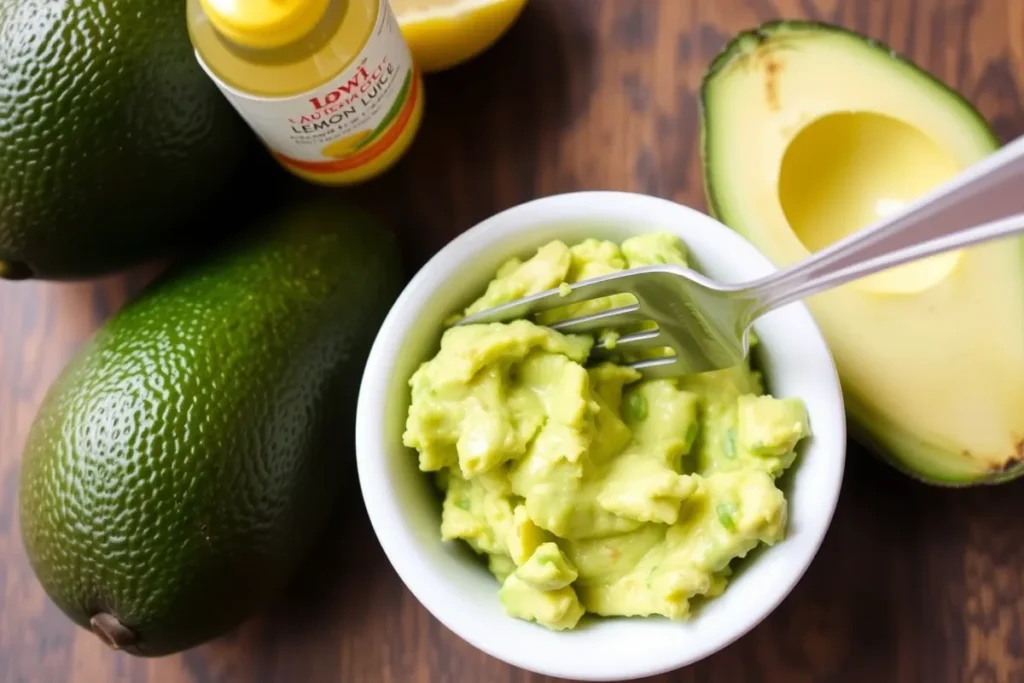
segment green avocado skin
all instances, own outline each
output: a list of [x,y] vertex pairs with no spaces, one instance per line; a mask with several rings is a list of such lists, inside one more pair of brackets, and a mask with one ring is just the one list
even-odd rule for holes
[[131,631],[134,642],[121,648],[135,655],[159,656],[189,648],[231,629],[276,598],[312,546],[339,496],[340,477],[353,455],[352,429],[356,392],[370,344],[403,282],[397,246],[389,231],[369,216],[326,199],[282,209],[246,239],[172,269],[114,317],[72,360],[49,391],[28,436],[20,484],[20,514],[24,544],[34,571],[49,597],[75,622],[89,629],[91,617],[106,612]]
[[262,161],[261,146],[197,62],[188,37],[184,4],[162,0],[3,0],[0,11],[0,277],[66,280],[90,277],[125,268],[191,244],[193,237],[206,238],[213,221],[209,219],[231,189],[253,175],[248,168]]

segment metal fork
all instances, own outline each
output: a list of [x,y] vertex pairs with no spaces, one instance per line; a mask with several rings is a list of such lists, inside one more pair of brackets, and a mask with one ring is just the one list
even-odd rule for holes
[[[544,324],[565,333],[590,333],[603,330],[620,330],[624,333],[613,342],[597,341],[591,359],[624,358],[646,377],[670,377],[733,367],[745,359],[749,351],[749,332],[753,321],[777,308],[883,270],[945,252],[1024,232],[1024,135],[897,212],[787,268],[761,279],[739,284],[722,284],[687,268],[671,265],[655,265],[622,271],[531,295],[460,319],[456,325],[511,321],[572,304],[631,293],[636,302]],[[636,351],[671,350],[667,356],[636,358]]]

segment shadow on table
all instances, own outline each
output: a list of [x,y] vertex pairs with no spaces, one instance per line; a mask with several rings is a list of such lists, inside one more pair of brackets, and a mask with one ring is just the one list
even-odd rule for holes
[[258,680],[278,680],[272,672],[297,676],[297,680],[339,680],[332,667],[337,666],[338,653],[350,635],[374,629],[374,624],[362,623],[376,610],[397,615],[402,594],[400,583],[375,539],[360,496],[353,455],[349,453],[351,461],[345,466],[333,513],[321,535],[282,595],[270,607],[226,636],[184,653],[182,657],[183,664],[197,681],[219,680],[222,670],[231,668],[240,681],[252,675]]

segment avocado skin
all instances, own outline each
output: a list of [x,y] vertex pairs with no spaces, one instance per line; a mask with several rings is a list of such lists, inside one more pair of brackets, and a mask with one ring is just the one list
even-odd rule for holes
[[338,498],[343,468],[353,455],[352,428],[356,391],[369,347],[402,282],[397,246],[389,231],[367,215],[324,198],[279,210],[248,238],[171,269],[105,325],[72,360],[49,391],[29,433],[19,486],[22,536],[33,569],[49,597],[74,621],[87,629],[93,616],[110,614],[133,635],[122,649],[136,655],[161,656],[195,646],[236,626],[277,597],[315,541]]
[[101,275],[157,257],[208,234],[213,221],[207,218],[236,182],[249,175],[244,169],[261,161],[260,145],[199,65],[190,44],[182,4],[141,0],[83,0],[74,3],[49,0],[5,0],[0,10],[0,138],[0,277],[69,280]]

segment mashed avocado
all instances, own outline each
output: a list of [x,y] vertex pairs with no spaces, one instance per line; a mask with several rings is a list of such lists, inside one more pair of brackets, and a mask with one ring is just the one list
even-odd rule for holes
[[[607,616],[663,615],[673,619],[686,619],[694,596],[713,597],[724,591],[732,562],[761,543],[774,544],[785,536],[787,501],[774,481],[794,461],[796,444],[809,433],[806,411],[801,400],[765,396],[760,376],[747,366],[675,379],[645,380],[633,369],[608,363],[588,365],[592,337],[566,335],[526,320],[509,323],[451,327],[444,333],[438,355],[421,365],[411,379],[412,399],[403,442],[418,452],[420,470],[434,473],[443,495],[441,537],[447,541],[459,539],[483,556],[500,584],[499,597],[508,614],[558,630],[574,628],[585,613]],[[529,294],[614,271],[657,263],[686,264],[685,247],[670,233],[650,233],[618,244],[591,239],[570,247],[558,240],[542,246],[531,259],[506,261],[482,297],[465,310],[466,315]],[[607,300],[575,305],[574,309],[613,305]]]

